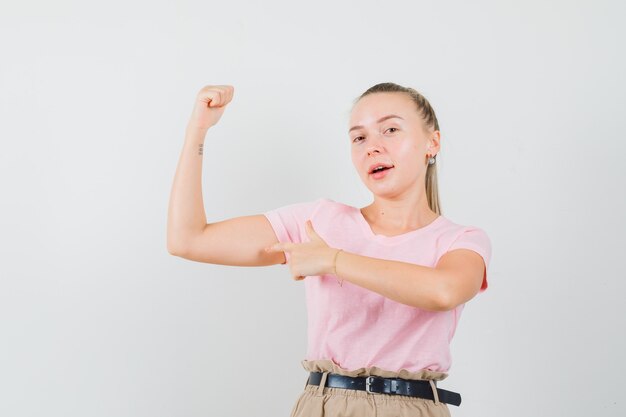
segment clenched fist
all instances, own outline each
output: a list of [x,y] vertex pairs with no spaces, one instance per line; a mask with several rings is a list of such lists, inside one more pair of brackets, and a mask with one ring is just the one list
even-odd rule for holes
[[226,106],[232,99],[234,91],[234,87],[230,85],[207,85],[198,92],[192,114],[187,127],[194,129],[207,129],[216,124],[222,116]]

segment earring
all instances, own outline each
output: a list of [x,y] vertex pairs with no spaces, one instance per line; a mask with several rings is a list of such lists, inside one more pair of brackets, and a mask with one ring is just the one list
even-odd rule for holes
[[435,156],[430,156],[429,161],[428,160],[429,165],[433,165],[436,161],[434,157]]

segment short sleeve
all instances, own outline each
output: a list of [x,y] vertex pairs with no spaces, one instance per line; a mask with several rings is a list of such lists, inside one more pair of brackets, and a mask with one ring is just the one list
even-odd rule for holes
[[485,265],[485,269],[482,284],[479,292],[483,292],[488,288],[487,271],[490,263],[492,251],[492,247],[490,239],[484,230],[476,227],[468,226],[463,231],[454,241],[449,248],[448,251],[455,249],[469,249],[478,253],[483,259]]
[[[263,213],[270,223],[274,231],[279,242],[283,243],[287,242],[292,243],[303,243],[303,236],[306,236],[305,222],[310,219],[323,199],[316,200],[291,204],[269,210]],[[285,251],[286,261],[289,262],[289,254]]]

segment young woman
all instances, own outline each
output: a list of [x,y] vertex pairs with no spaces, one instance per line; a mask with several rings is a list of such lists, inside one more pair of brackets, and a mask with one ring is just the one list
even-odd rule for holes
[[197,261],[227,265],[252,266],[288,264],[294,280],[304,280],[308,313],[308,350],[302,365],[308,373],[304,388],[292,409],[291,417],[352,416],[365,417],[450,416],[448,404],[460,405],[460,394],[437,387],[437,382],[447,377],[451,362],[449,346],[465,303],[487,288],[487,270],[491,255],[491,242],[486,233],[478,227],[457,224],[442,216],[438,198],[436,160],[440,147],[440,130],[434,111],[427,100],[414,89],[391,83],[381,83],[370,88],[357,98],[351,112],[348,130],[353,165],[374,198],[369,206],[358,208],[326,198],[286,205],[261,214],[244,216],[207,224],[203,208],[201,188],[202,146],[207,129],[217,123],[235,90],[230,85],[206,86],[200,90],[186,133],[186,139],[171,193],[168,221],[168,250],[172,254]]

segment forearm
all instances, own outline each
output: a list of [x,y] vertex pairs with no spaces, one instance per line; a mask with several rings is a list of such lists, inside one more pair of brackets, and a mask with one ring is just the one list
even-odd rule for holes
[[203,159],[202,150],[207,129],[194,128],[187,126],[186,131],[184,145],[180,156],[171,191],[168,210],[167,233],[167,247],[170,252],[179,251],[184,248],[191,235],[201,233],[206,225],[206,216],[203,203],[202,188],[202,167]]
[[336,269],[336,275],[339,280],[343,279],[357,285],[375,292],[400,303],[433,311],[441,311],[447,309],[443,300],[444,291],[440,277],[440,272],[434,268],[398,261],[394,261],[363,256],[349,252],[341,251],[337,256],[335,265]]

